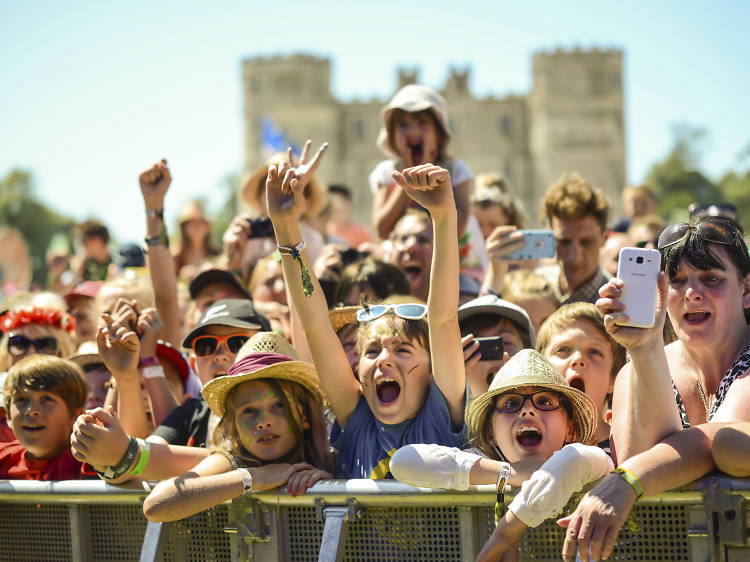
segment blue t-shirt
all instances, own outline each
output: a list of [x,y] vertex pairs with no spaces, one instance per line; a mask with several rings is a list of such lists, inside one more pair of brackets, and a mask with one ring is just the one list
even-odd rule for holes
[[339,459],[347,478],[366,478],[377,479],[392,478],[389,467],[390,458],[400,446],[420,443],[444,445],[450,447],[461,447],[463,443],[464,425],[454,432],[445,398],[433,379],[425,404],[416,417],[393,425],[383,423],[376,419],[364,397],[360,397],[358,404],[343,429],[335,421],[331,435],[332,444],[339,453]]

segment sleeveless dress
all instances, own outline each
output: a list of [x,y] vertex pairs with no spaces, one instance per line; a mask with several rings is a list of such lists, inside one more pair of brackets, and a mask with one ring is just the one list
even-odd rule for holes
[[[743,351],[735,360],[725,373],[721,381],[712,407],[707,417],[707,422],[710,422],[725,398],[728,391],[733,382],[743,374],[750,368],[750,344]],[[684,404],[674,382],[672,382],[673,389],[681,420],[683,429],[687,429],[691,427]]]

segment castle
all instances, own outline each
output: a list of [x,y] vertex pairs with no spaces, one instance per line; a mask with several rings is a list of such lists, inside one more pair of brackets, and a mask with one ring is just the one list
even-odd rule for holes
[[[617,49],[559,50],[538,53],[533,56],[533,86],[528,95],[476,98],[469,89],[469,69],[451,69],[448,79],[440,91],[446,99],[453,135],[447,151],[466,162],[475,174],[494,170],[505,175],[515,196],[522,200],[530,217],[536,221],[540,199],[547,188],[564,172],[579,171],[591,184],[600,188],[611,198],[616,216],[620,214],[620,194],[626,180],[623,85],[623,52]],[[383,156],[374,144],[381,124],[379,113],[388,100],[340,102],[330,91],[330,59],[299,54],[290,57],[248,58],[242,64],[246,152],[246,171],[251,172],[264,163],[264,144],[267,152],[269,122],[283,135],[284,142],[302,143],[309,138],[315,142],[330,141],[330,147],[317,175],[323,182],[348,184],[353,193],[357,219],[370,223],[372,197],[367,182],[370,172]],[[418,71],[399,69],[398,87],[419,81]]]

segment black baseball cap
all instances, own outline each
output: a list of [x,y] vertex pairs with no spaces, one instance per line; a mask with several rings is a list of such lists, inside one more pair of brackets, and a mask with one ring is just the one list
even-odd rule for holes
[[247,299],[252,299],[247,289],[236,275],[229,271],[222,269],[210,269],[202,272],[193,279],[189,286],[190,295],[192,300],[197,299],[198,295],[208,286],[217,283],[224,283],[234,287]]
[[249,299],[222,299],[217,301],[206,310],[194,328],[185,338],[182,345],[186,348],[190,348],[194,339],[205,332],[209,326],[226,326],[264,331],[271,331],[270,321],[261,313],[257,311]]

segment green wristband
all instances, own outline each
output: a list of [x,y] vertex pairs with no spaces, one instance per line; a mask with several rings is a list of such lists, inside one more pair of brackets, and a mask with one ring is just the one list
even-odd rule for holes
[[644,488],[642,484],[639,479],[628,470],[622,467],[618,467],[611,473],[617,475],[628,483],[633,489],[636,494],[636,499],[640,498],[644,493]]
[[136,438],[137,442],[140,448],[140,453],[139,458],[135,466],[128,472],[133,476],[139,476],[145,469],[148,463],[150,455],[150,443],[139,438]]
[[99,474],[108,480],[118,479],[126,473],[132,464],[138,452],[138,443],[135,438],[129,436],[129,443],[125,454],[120,463],[114,466],[107,466],[104,472]]

